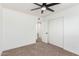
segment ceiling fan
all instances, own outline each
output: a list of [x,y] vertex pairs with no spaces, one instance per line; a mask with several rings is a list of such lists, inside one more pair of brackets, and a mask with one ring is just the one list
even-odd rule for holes
[[41,14],[43,14],[45,10],[49,10],[49,11],[53,12],[55,11],[48,7],[54,6],[59,4],[61,3],[52,3],[48,4],[46,3],[42,3],[42,5],[41,5],[37,3],[33,3],[38,6],[40,7],[32,9],[31,10],[31,11],[35,11],[36,10],[41,9]]

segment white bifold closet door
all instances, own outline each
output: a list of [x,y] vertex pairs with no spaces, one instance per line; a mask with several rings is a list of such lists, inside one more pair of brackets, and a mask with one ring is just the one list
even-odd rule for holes
[[60,18],[53,19],[49,21],[49,41],[50,43],[60,47],[63,47],[64,46],[63,42],[64,44],[64,21],[63,17],[58,17]]
[[41,25],[42,33],[42,41],[46,43],[49,43],[49,40],[48,37],[49,39],[48,34],[49,34],[48,31],[49,27],[48,29],[49,25],[47,20],[43,20]]

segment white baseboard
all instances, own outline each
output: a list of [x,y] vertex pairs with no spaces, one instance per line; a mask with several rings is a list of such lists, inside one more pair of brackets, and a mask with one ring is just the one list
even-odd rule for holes
[[[74,51],[70,49],[65,48],[61,46],[59,46],[55,44],[52,45],[54,45],[58,47],[62,48],[67,51],[68,51],[77,55],[79,55],[79,52]],[[48,43],[52,44],[51,42]]]
[[73,53],[77,55],[79,55],[79,52],[78,52],[68,49],[65,48],[63,49]]
[[12,49],[18,48],[24,46],[36,43],[36,41],[32,41],[28,43],[25,43],[18,45],[14,47],[8,48],[3,48],[2,51],[6,51]]

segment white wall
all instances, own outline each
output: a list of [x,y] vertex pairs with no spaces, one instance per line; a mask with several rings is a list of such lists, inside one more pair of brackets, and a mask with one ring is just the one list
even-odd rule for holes
[[[64,48],[73,52],[77,54],[79,54],[79,11],[78,13],[79,9],[79,5],[77,6],[72,8],[67,12],[66,13],[64,17]],[[68,13],[68,14],[67,15],[67,13]]]
[[0,5],[0,53],[2,49],[2,7]]
[[[57,20],[56,18],[65,17],[63,19],[64,20],[64,28],[63,29],[64,29],[64,41],[63,42],[64,42],[63,47],[63,48],[77,54],[79,54],[79,12],[78,11],[79,11],[79,5],[73,6],[72,8],[67,9],[59,13],[57,13],[53,15],[51,15],[47,17],[48,20],[52,20],[52,21],[50,21],[50,28],[49,29],[51,31],[49,32],[51,35],[50,35],[50,39],[49,40],[52,40],[50,42],[52,42],[53,45],[55,41],[57,40],[57,41],[59,40],[60,41],[58,38],[58,37],[61,37],[61,36],[58,36],[62,31],[60,31],[58,29],[62,27],[60,26],[61,24],[60,23],[62,22],[61,19],[59,19]],[[60,45],[61,44],[61,42],[60,43],[55,43],[56,45]],[[54,20],[55,18],[56,20]],[[56,28],[57,30],[55,30]],[[54,40],[53,38],[55,38]],[[51,25],[53,25],[51,26]],[[55,26],[57,26],[55,27]],[[51,33],[51,32],[53,32]],[[60,25],[59,24],[60,24]],[[58,27],[59,26],[59,27]],[[56,27],[57,27],[57,28]],[[53,30],[54,30],[54,31]],[[58,32],[59,31],[59,32]],[[53,34],[53,35],[52,35]],[[57,40],[58,39],[58,40]]]
[[5,8],[3,8],[3,50],[6,50],[18,47],[26,45],[31,44],[36,42],[36,33],[37,35],[36,30],[36,26],[37,20],[36,22],[37,18],[37,17],[30,15],[29,15],[16,11]]

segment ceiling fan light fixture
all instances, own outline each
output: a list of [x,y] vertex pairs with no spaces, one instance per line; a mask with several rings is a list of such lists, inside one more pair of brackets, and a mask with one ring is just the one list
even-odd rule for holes
[[46,7],[43,7],[40,9],[45,11],[46,9]]
[[61,3],[48,3],[50,4],[46,3],[38,4],[40,3],[33,3],[38,6],[40,7],[38,7],[30,10],[32,11],[40,9],[41,10],[41,14],[42,14],[47,10],[53,12],[54,12],[54,10],[50,8],[49,7],[60,4]]

